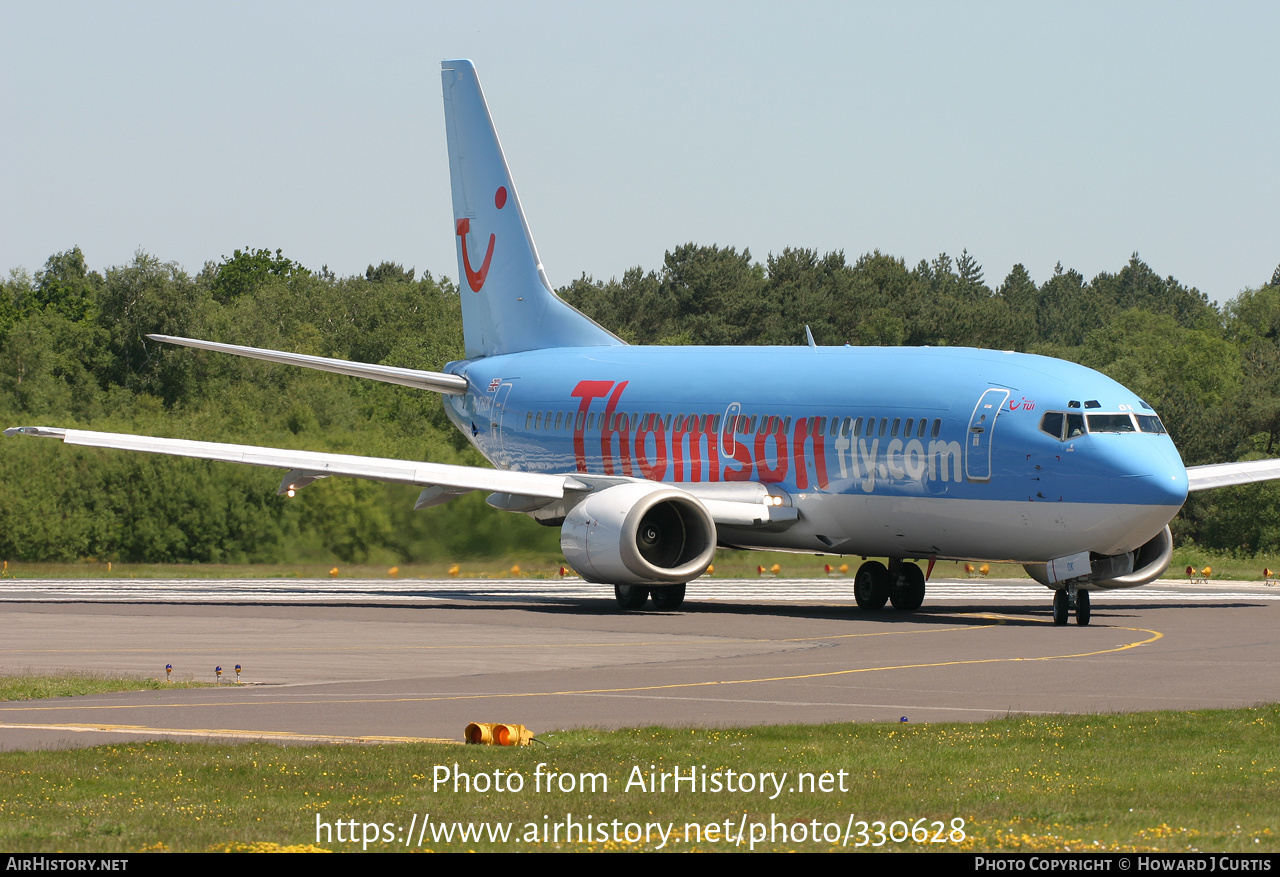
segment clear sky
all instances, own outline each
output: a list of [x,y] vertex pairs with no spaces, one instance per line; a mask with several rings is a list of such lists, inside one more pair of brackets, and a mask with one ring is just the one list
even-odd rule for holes
[[875,249],[915,262],[968,248],[994,287],[1018,261],[1041,283],[1059,262],[1086,275],[1119,270],[1135,250],[1153,268],[1222,301],[1270,279],[1280,252],[1280,3],[771,3],[77,2],[6,0],[0,6],[0,270],[38,270],[50,255],[79,244],[94,269],[127,263],[138,248],[194,272],[240,246],[276,248],[307,266],[351,275],[383,260],[457,277],[438,67],[443,58],[473,58],[552,284],[660,267],[664,251],[688,241],[748,248],[758,260],[789,246],[858,255]]

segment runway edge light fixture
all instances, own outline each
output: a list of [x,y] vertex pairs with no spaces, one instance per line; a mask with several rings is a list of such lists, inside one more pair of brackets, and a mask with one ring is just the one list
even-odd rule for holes
[[531,730],[520,724],[500,723],[478,723],[472,722],[467,725],[464,731],[464,739],[467,744],[476,744],[506,746],[522,746],[530,744],[535,737]]

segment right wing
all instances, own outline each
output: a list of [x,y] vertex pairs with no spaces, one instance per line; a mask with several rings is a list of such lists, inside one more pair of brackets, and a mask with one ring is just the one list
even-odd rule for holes
[[1280,459],[1267,459],[1253,461],[1202,465],[1187,468],[1188,488],[1191,492],[1222,487],[1280,479]]
[[464,395],[468,386],[466,379],[457,375],[390,366],[379,365],[201,340],[156,334],[148,334],[149,339],[177,345],[226,353],[252,358],[423,389],[448,395]]

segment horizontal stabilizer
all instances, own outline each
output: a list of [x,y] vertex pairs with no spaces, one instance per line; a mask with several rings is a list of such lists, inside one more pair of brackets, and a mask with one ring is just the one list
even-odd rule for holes
[[1225,463],[1187,467],[1188,490],[1192,492],[1196,491],[1257,482],[1280,479],[1280,458],[1245,462]]
[[45,427],[15,427],[4,430],[6,436],[25,435],[60,438],[67,444],[144,452],[303,471],[308,480],[329,476],[345,476],[387,482],[439,487],[456,494],[472,490],[478,490],[553,500],[563,498],[566,490],[580,490],[584,485],[569,476],[495,470],[476,467],[319,452],[314,452]]
[[464,395],[467,389],[467,382],[462,376],[413,369],[364,363],[186,338],[149,333],[149,339],[182,346],[209,350],[257,359],[417,388],[449,395]]

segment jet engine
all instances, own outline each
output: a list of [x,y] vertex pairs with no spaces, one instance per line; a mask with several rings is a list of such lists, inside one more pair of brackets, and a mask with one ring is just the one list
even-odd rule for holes
[[[1115,589],[1141,586],[1155,580],[1167,570],[1172,559],[1173,543],[1170,527],[1166,525],[1157,535],[1134,551],[1112,556],[1092,555],[1090,559],[1091,572],[1084,587],[1091,589]],[[1033,579],[1049,587],[1056,587],[1050,582],[1046,564],[1025,564],[1024,568]]]
[[589,496],[570,511],[562,524],[561,547],[567,561],[588,581],[599,583],[651,585],[685,583],[703,574],[713,559],[717,539],[715,523],[709,511],[697,498],[681,490],[650,483],[619,484]]

